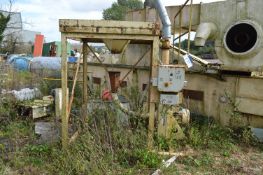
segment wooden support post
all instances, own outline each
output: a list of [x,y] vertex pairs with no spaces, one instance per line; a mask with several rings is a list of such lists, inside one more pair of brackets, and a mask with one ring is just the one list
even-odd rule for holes
[[62,112],[61,116],[62,120],[62,143],[63,149],[66,149],[68,145],[68,90],[67,73],[67,39],[64,33],[62,33],[61,35],[61,39],[62,47],[61,45],[62,57],[62,61],[61,65],[62,65],[61,69],[62,83]]
[[[153,148],[153,142],[154,128],[155,130],[154,124],[155,118],[156,104],[159,100],[159,92],[158,92],[156,87],[153,86],[152,82],[150,83],[149,94],[149,115],[148,134],[148,148],[151,149]],[[158,68],[159,47],[159,38],[155,38],[153,41],[152,47],[151,58],[151,71],[150,82],[153,78],[157,78]]]
[[85,121],[87,117],[87,111],[88,95],[88,89],[87,72],[87,62],[88,50],[87,41],[85,40],[83,40],[83,50],[82,48],[83,56],[83,103],[82,110],[83,108],[82,113],[82,126],[86,125],[85,124]]

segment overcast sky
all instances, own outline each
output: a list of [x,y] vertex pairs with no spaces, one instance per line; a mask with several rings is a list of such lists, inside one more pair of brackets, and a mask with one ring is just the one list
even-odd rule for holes
[[[25,22],[24,29],[32,30],[41,32],[45,37],[47,41],[51,41],[60,40],[60,34],[58,28],[58,19],[102,19],[102,13],[103,9],[110,7],[112,3],[117,0],[14,0],[13,6],[11,10],[21,12],[22,16],[22,20]],[[166,6],[170,5],[174,5],[183,4],[186,0],[162,0]],[[5,6],[8,2],[8,0],[0,0],[0,4],[2,8],[8,8]],[[219,1],[221,0],[194,0],[194,3],[200,3],[200,1],[204,2],[210,2]]]

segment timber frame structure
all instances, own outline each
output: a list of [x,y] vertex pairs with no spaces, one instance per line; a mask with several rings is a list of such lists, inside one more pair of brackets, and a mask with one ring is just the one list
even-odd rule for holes
[[68,70],[67,39],[76,40],[82,42],[83,46],[82,50],[83,56],[83,101],[82,105],[83,119],[87,117],[88,92],[87,73],[88,69],[87,62],[88,49],[89,47],[88,43],[103,43],[103,39],[112,40],[126,40],[133,44],[147,44],[151,46],[151,54],[150,58],[151,60],[150,69],[149,86],[148,108],[149,114],[148,137],[148,144],[149,148],[152,148],[153,142],[153,138],[155,114],[157,103],[159,100],[159,93],[156,89],[151,82],[152,79],[157,77],[157,73],[159,54],[159,45],[160,27],[158,24],[150,22],[139,22],[117,21],[89,20],[81,20],[63,19],[59,19],[59,28],[61,33],[62,51],[62,66],[61,70],[62,80],[62,112],[61,116],[62,122],[62,144],[63,148],[67,147],[69,141],[68,132],[68,125],[70,109],[69,105],[68,94]]

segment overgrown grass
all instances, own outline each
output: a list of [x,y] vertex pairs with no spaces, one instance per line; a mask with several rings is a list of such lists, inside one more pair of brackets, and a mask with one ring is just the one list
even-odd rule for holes
[[[90,113],[82,131],[76,141],[69,145],[68,149],[62,150],[59,141],[51,145],[41,144],[37,144],[34,132],[34,125],[32,121],[18,119],[16,111],[14,110],[16,103],[12,98],[6,100],[0,99],[0,117],[5,118],[1,120],[0,133],[0,138],[9,138],[12,149],[7,149],[5,144],[0,143],[0,174],[5,174],[11,169],[19,174],[59,174],[63,175],[86,174],[149,174],[158,168],[160,168],[163,157],[151,152],[147,148],[147,123],[138,116],[127,116],[116,104],[112,103],[102,102]],[[231,174],[231,170],[236,170],[242,166],[238,160],[231,157],[238,152],[242,152],[242,147],[254,147],[255,149],[262,147],[252,135],[250,129],[245,127],[237,128],[230,128],[221,126],[214,121],[202,120],[208,122],[201,122],[196,120],[188,125],[182,126],[186,137],[184,140],[168,139],[155,137],[155,141],[156,148],[167,151],[172,147],[176,152],[189,149],[199,153],[178,158],[177,162],[184,168],[171,166],[171,168],[164,170],[166,174],[193,174],[197,171],[204,173],[212,170],[219,160],[226,164],[222,169],[226,168],[226,171],[214,170],[213,174]],[[137,86],[127,90],[122,93],[131,101],[133,111],[137,113],[144,113],[143,106],[145,96],[141,96]],[[43,87],[43,92],[49,93],[54,85],[46,83]],[[80,106],[80,101],[81,94],[77,91],[74,108]],[[70,121],[75,125],[78,121],[75,124],[75,119]]]
[[[61,150],[61,145],[57,143],[53,145],[40,145],[29,142],[19,145],[17,149],[5,158],[1,156],[0,165],[0,171],[2,174],[10,168],[14,171],[26,173],[30,172],[52,174],[144,174],[148,174],[161,166],[161,160],[165,158],[148,151],[147,147],[146,130],[143,125],[135,130],[127,126],[123,126],[116,121],[116,113],[110,105],[106,110],[96,110],[90,118],[97,120],[88,120],[89,127],[83,131],[79,138],[75,142],[71,144],[67,150]],[[233,130],[221,126],[215,123],[211,123],[208,125],[201,125],[197,123],[193,123],[183,129],[187,137],[184,141],[176,141],[165,143],[168,140],[163,139],[161,144],[172,144],[177,151],[180,149],[191,148],[199,154],[188,155],[180,158],[175,162],[183,167],[183,171],[176,166],[163,171],[168,174],[182,174],[182,172],[195,173],[196,171],[203,172],[211,172],[211,168],[218,162],[218,156],[220,160],[225,159],[225,170],[216,170],[213,174],[219,174],[223,172],[234,171],[242,166],[236,159],[231,158],[234,153],[242,151],[238,146],[255,146],[255,145],[239,139],[248,137],[241,137],[236,138],[236,134]],[[34,140],[32,125],[22,121],[16,121],[4,127],[1,131],[5,136],[12,137],[19,142],[19,139],[30,137]]]
[[172,139],[167,139],[160,137],[161,138],[156,138],[156,142],[159,148],[167,151],[170,147],[176,150],[185,148],[183,147],[189,146],[195,149],[212,149],[225,152],[235,150],[237,145],[243,145],[248,147],[253,146],[260,148],[262,147],[262,145],[253,134],[249,127],[235,127],[233,128],[229,127],[225,127],[221,125],[215,121],[210,121],[205,119],[200,121],[196,120],[191,122],[190,124],[182,126],[186,138],[182,140],[178,140],[171,138]]
[[[168,148],[172,147],[178,151],[185,151],[190,150],[190,153],[186,153],[186,155],[178,158],[176,161],[176,165],[164,170],[164,174],[235,174],[255,174],[254,172],[260,173],[263,167],[249,170],[249,167],[253,167],[253,164],[250,164],[251,161],[249,156],[246,158],[245,154],[251,154],[249,150],[254,150],[251,152],[257,153],[261,157],[263,156],[262,151],[263,145],[256,139],[251,131],[249,127],[237,127],[231,128],[222,126],[214,121],[204,120],[200,121],[196,120],[182,128],[187,137],[183,140],[172,140],[159,139],[160,148]],[[259,163],[254,167],[260,167],[260,159],[257,159]],[[240,159],[235,156],[239,155]],[[248,167],[244,167],[245,164]]]
[[[60,143],[52,145],[39,145],[33,141],[37,138],[32,133],[34,132],[32,122],[18,120],[11,122],[6,126],[1,128],[1,131],[5,137],[12,138],[16,141],[15,149],[12,150],[8,155],[4,166],[9,166],[14,170],[24,172],[33,171],[44,172],[50,174],[131,174],[148,173],[160,166],[161,161],[161,157],[155,153],[149,152],[147,148],[147,130],[143,123],[138,122],[137,128],[135,129],[130,126],[129,121],[122,121],[121,119],[125,114],[112,103],[102,103],[100,107],[94,110],[86,124],[84,129],[77,140],[69,146],[68,150],[61,150],[61,146]],[[103,106],[103,110],[101,110],[101,106]]]
[[[147,130],[143,124],[134,130],[127,125],[122,123],[116,122],[118,111],[113,106],[106,104],[105,110],[95,110],[91,115],[86,128],[75,142],[71,144],[67,150],[61,150],[61,146],[58,142],[53,145],[40,145],[28,142],[23,144],[5,159],[5,163],[0,161],[0,171],[4,172],[8,166],[13,170],[23,172],[34,171],[38,173],[42,172],[48,174],[130,174],[148,174],[161,166],[161,160],[165,158],[147,150]],[[225,172],[230,171],[240,168],[241,164],[231,157],[238,152],[243,151],[238,147],[243,146],[255,146],[256,141],[247,143],[247,134],[239,133],[241,137],[236,137],[237,133],[231,129],[223,127],[215,123],[203,124],[197,123],[193,123],[184,127],[184,131],[187,136],[185,140],[178,141],[176,140],[168,141],[163,138],[159,143],[165,147],[172,146],[178,151],[191,148],[199,153],[178,158],[176,162],[184,167],[183,172],[189,172],[194,173],[195,171],[204,172],[209,172],[217,162],[219,156],[221,161],[225,158],[226,165],[221,168],[226,168]],[[32,125],[22,121],[17,121],[5,127],[3,131],[6,136],[13,137],[17,140],[28,137],[35,138],[32,135]],[[182,174],[182,168],[173,167],[163,171],[169,174]],[[218,174],[224,172],[218,170]]]

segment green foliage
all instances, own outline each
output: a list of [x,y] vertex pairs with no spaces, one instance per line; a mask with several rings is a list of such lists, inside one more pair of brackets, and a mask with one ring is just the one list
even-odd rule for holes
[[40,81],[40,83],[39,88],[42,94],[45,95],[50,95],[52,90],[56,88],[60,88],[61,86],[61,82],[59,81],[55,81],[44,80]]
[[125,150],[122,154],[118,154],[118,160],[121,164],[121,165],[125,167],[130,168],[133,166],[137,166],[139,168],[156,168],[160,165],[161,161],[161,159],[159,155],[153,152],[148,151],[146,148],[138,148],[131,151],[132,150]]
[[135,155],[138,157],[138,161],[143,165],[150,168],[158,168],[159,164],[160,166],[161,160],[157,153],[151,152],[149,151],[145,149],[146,150],[139,150],[135,151]]
[[128,8],[118,5],[118,3],[114,2],[111,7],[112,8],[104,9],[103,12],[103,19],[108,20],[123,20],[124,18],[125,13],[127,9]]
[[[194,55],[201,56],[204,54],[215,54],[214,44],[211,43],[207,44],[203,47],[199,47],[195,46],[194,41],[191,40],[190,43],[190,53]],[[188,39],[187,39],[181,42],[181,48],[185,50],[189,49],[188,48]],[[178,47],[179,44],[178,43],[174,44]]]
[[35,134],[32,133],[33,123],[32,123],[28,121],[12,121],[12,122],[5,126],[2,126],[1,130],[2,130],[4,138],[5,137],[11,138],[15,140],[15,139],[19,139],[28,138],[28,136],[32,136],[31,137]]
[[172,147],[176,149],[184,147],[188,145],[196,149],[209,149],[218,150],[223,156],[228,157],[232,152],[236,150],[236,145],[243,144],[249,146],[253,146],[260,147],[259,141],[254,136],[250,128],[246,127],[232,128],[222,126],[216,122],[204,123],[193,122],[189,125],[182,128],[186,136],[184,140],[171,139],[171,141],[167,140],[166,143],[170,143],[168,147]]
[[221,126],[218,124],[214,123],[206,125],[199,125],[198,123],[194,123],[192,124],[186,128],[186,134],[187,138],[186,143],[191,145],[191,146],[195,148],[199,148],[225,150],[232,150],[234,141],[232,137],[232,132],[229,128],[225,128]]
[[155,8],[155,0],[145,0],[144,2],[144,6],[150,7],[151,8]]
[[0,174],[3,175],[8,175],[7,170],[8,168],[5,166],[3,161],[2,160],[1,158],[0,160]]
[[48,145],[26,145],[25,148],[24,148],[27,153],[31,155],[39,156],[43,154],[50,154],[50,150],[51,151]]
[[147,97],[146,94],[143,94],[140,89],[137,83],[134,82],[133,85],[122,90],[122,94],[129,100],[130,108],[131,106],[131,111],[138,112],[138,113],[142,113],[143,111],[143,105],[146,100]]
[[164,137],[161,136],[154,139],[157,140],[158,148],[165,151],[169,151],[169,140]]
[[[121,114],[117,106],[112,103],[103,102],[96,105],[90,114],[88,123],[89,127],[82,134],[77,141],[72,144],[68,150],[64,151],[55,150],[52,154],[54,164],[50,165],[51,173],[54,174],[126,174],[138,174],[136,172],[141,168],[156,168],[160,163],[160,157],[156,154],[147,151],[147,132],[146,128],[140,127],[140,122],[137,129],[133,131],[128,121],[122,121],[123,114]],[[139,167],[137,169],[133,167]]]
[[0,122],[2,126],[4,126],[17,117],[17,114],[15,108],[17,103],[15,99],[10,95],[0,95]]
[[226,111],[230,116],[230,127],[235,130],[241,128],[246,127],[245,122],[241,119],[243,118],[243,114],[241,112],[240,113],[238,108],[239,104],[239,103],[232,97],[231,96],[227,91],[225,91],[225,95],[227,99],[227,101],[230,107],[230,109],[226,109]]
[[12,66],[7,66],[4,70],[0,70],[1,71],[0,73],[5,74],[7,75],[4,80],[3,83],[0,83],[0,89],[11,90],[18,90],[24,88],[37,87],[42,79],[38,76],[30,72],[26,71],[19,71],[15,70]]
[[[28,174],[32,174],[32,170],[37,172],[35,174],[93,174],[121,174],[149,174],[154,170],[161,167],[161,157],[154,152],[150,152],[147,148],[147,128],[142,120],[130,115],[127,121],[121,119],[128,117],[122,113],[118,106],[113,103],[105,102],[101,102],[94,107],[92,112],[90,112],[88,120],[84,128],[75,142],[71,143],[67,150],[62,150],[60,144],[50,145],[39,145],[34,142],[33,123],[29,121],[14,121],[5,126],[0,126],[0,137],[8,137],[12,139],[17,143],[15,152],[9,155],[6,161],[4,157],[0,157],[0,174],[6,171],[6,167],[10,167]],[[245,145],[251,145],[253,138],[249,128],[239,131],[224,127],[208,119],[201,118],[203,120],[196,120],[188,125],[182,127],[187,138],[183,140],[167,139],[161,137],[156,139],[155,145],[162,150],[168,151],[169,148],[175,148],[179,153],[179,149],[194,148],[194,154],[178,158],[175,162],[186,167],[187,171],[193,174],[198,170],[202,170],[202,172],[212,169],[217,162],[219,156],[224,159],[228,160],[235,154],[237,145],[241,143]],[[142,108],[141,104],[137,102],[142,100],[141,95],[135,88],[126,95],[130,99],[134,98],[133,107]],[[177,165],[170,174],[190,174],[179,171]],[[136,120],[136,130],[132,126],[132,119]],[[230,161],[228,166],[239,167]],[[211,150],[216,151],[217,155],[209,154]],[[2,147],[0,142],[0,153],[3,146]],[[199,152],[201,155],[194,155]],[[136,110],[141,111],[141,109]]]
[[204,153],[199,157],[188,156],[184,158],[181,160],[179,161],[182,163],[186,165],[193,165],[197,167],[206,166],[212,166],[210,165],[214,164],[214,160],[212,156],[210,154]]
[[0,11],[0,43],[1,43],[4,37],[3,34],[5,30],[10,19],[10,15],[6,16],[4,16]]
[[51,149],[49,145],[31,145],[27,144],[22,150],[25,155],[26,158],[25,163],[29,165],[33,165],[39,167],[43,166],[44,162],[44,161],[48,159],[51,153]]
[[118,1],[113,3],[111,7],[103,10],[103,19],[108,20],[124,20],[126,15],[127,11],[132,10],[140,9],[143,8],[143,3],[139,0],[118,0]]

